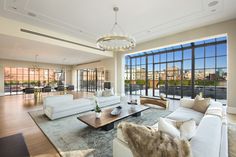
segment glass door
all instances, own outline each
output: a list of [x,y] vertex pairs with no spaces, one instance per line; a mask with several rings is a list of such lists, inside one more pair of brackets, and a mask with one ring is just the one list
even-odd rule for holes
[[160,63],[154,64],[154,79],[153,83],[154,89],[154,96],[159,96],[162,94],[169,98],[174,98],[178,99],[181,98],[181,87],[182,83],[181,72],[182,62],[180,61],[174,61],[172,62],[164,63]]
[[169,98],[180,99],[181,97],[181,89],[182,81],[181,76],[182,62],[180,61],[176,61],[168,63],[167,64],[167,88],[166,86],[167,91],[166,94],[167,92],[167,97]]

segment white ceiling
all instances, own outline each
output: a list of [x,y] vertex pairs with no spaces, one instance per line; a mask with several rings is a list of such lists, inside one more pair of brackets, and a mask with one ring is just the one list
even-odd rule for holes
[[[0,0],[0,16],[2,16],[24,22],[44,28],[74,36],[83,40],[85,40],[95,45],[96,39],[101,35],[110,31],[114,21],[114,14],[112,8],[117,5],[120,9],[118,13],[118,22],[127,34],[129,34],[135,37],[138,43],[145,42],[157,38],[187,30],[231,19],[236,18],[236,0],[69,0]],[[216,5],[209,7],[208,4],[214,1],[217,1]],[[64,52],[64,56],[66,56],[67,52]]]
[[80,51],[67,48],[39,42],[30,40],[13,37],[2,35],[0,35],[0,58],[7,59],[26,61],[35,61],[35,55],[38,55],[37,60],[38,62],[45,63],[61,64],[70,65],[80,64],[95,61],[106,58],[106,57],[97,54],[87,53],[80,52]]

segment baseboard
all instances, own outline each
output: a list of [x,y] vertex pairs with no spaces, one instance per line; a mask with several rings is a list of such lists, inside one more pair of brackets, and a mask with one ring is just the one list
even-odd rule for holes
[[236,114],[236,107],[229,107],[228,105],[227,109],[227,113],[234,114]]

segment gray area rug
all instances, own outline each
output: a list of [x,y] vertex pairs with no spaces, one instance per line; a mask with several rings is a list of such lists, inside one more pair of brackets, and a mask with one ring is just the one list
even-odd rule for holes
[[[51,121],[44,115],[42,109],[37,111],[33,111],[29,113],[35,122],[41,129],[43,132],[49,139],[63,157],[69,157],[76,156],[78,157],[89,156],[88,154],[92,152],[94,153],[94,157],[112,157],[112,141],[116,136],[117,130],[117,126],[120,121],[115,124],[115,128],[109,131],[97,130],[93,129],[89,127],[85,124],[77,119],[77,115],[72,116]],[[135,124],[152,125],[159,121],[159,117],[164,117],[171,113],[170,111],[152,108],[142,112],[142,116],[138,117],[129,117],[121,121],[127,121],[137,123]]]
[[236,124],[229,123],[228,126],[228,143],[229,145],[228,144],[229,148],[229,157],[236,157]]

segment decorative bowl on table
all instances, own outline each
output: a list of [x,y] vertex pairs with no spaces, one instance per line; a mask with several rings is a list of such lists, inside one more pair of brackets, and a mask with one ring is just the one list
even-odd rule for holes
[[137,99],[133,100],[131,100],[128,102],[126,102],[130,105],[138,105]]
[[116,116],[120,114],[121,112],[122,107],[121,106],[117,106],[119,107],[114,108],[111,113],[111,115]]

